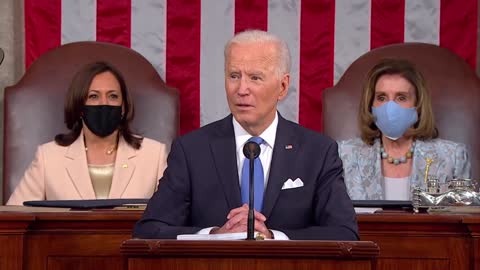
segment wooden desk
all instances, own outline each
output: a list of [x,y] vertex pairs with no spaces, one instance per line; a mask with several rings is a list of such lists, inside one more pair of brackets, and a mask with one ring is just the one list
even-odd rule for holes
[[480,270],[480,215],[439,215],[396,213],[385,213],[381,214],[361,214],[357,215],[362,240],[376,242],[379,246],[381,251],[377,263],[377,269],[423,269],[442,270],[471,269]]
[[123,211],[119,212],[107,211],[93,211],[89,212],[34,213],[22,213],[0,212],[0,269],[10,269],[14,270],[29,269],[63,269],[67,270],[88,269],[126,269],[126,261],[120,253],[120,246],[123,241],[131,238],[131,234],[134,223],[141,217],[142,211]]
[[375,269],[375,260],[379,250],[375,243],[362,241],[352,242],[320,241],[186,241],[164,240],[133,240],[125,241],[122,245],[122,253],[128,257],[128,270],[173,269],[229,269],[233,270],[248,269],[276,270],[283,269],[342,269],[346,270],[353,269],[359,270]]
[[[0,269],[102,269],[126,269],[126,259],[121,256],[120,249],[121,243],[130,238],[133,225],[141,216],[141,211],[124,211],[120,212],[106,211],[47,213],[17,213],[0,211]],[[376,242],[380,248],[377,269],[459,269],[480,270],[480,215],[438,215],[399,213],[384,213],[380,214],[359,214],[358,219],[362,240]]]

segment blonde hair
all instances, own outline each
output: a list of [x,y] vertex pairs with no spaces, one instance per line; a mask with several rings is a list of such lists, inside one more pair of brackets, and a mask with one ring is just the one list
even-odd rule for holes
[[284,41],[275,35],[265,31],[257,30],[246,30],[236,34],[233,38],[229,40],[225,46],[224,53],[225,62],[229,56],[230,50],[232,44],[262,43],[274,43],[277,47],[277,63],[276,72],[279,77],[285,74],[290,73],[291,65],[291,57],[290,52],[288,46],[285,41]]
[[430,94],[423,76],[415,67],[412,62],[402,59],[383,59],[368,72],[367,79],[363,89],[359,109],[359,126],[361,133],[361,138],[367,145],[373,145],[375,138],[381,137],[381,132],[375,124],[375,120],[372,114],[371,109],[375,94],[375,87],[379,79],[384,75],[399,75],[405,79],[414,86],[415,90],[416,102],[415,106],[418,114],[418,120],[414,125],[406,131],[405,136],[423,140],[432,139],[438,137],[438,131],[435,126]]

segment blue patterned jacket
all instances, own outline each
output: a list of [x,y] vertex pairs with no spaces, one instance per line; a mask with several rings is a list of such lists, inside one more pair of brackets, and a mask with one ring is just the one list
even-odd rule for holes
[[[359,138],[338,142],[339,148],[339,155],[343,162],[345,182],[350,196],[352,200],[379,200],[384,199],[384,184],[381,165],[380,148],[381,143],[379,139],[375,140],[374,145],[370,146],[365,143]],[[434,160],[430,167],[429,174],[438,177],[440,183],[444,183],[448,180],[455,178],[470,178],[471,171],[471,167],[466,146],[463,144],[441,139],[432,139],[434,140],[422,141],[417,139],[413,157],[413,161],[412,172],[410,176],[410,187],[418,186],[424,188],[424,174],[426,163],[426,158],[431,158]]]

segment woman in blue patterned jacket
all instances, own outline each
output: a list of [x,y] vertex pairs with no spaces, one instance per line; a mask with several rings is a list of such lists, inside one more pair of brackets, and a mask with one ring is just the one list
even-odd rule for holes
[[361,138],[339,142],[339,152],[344,166],[345,180],[351,200],[374,200],[378,199],[395,200],[409,200],[411,195],[410,189],[415,186],[425,187],[424,174],[427,163],[430,163],[428,177],[437,178],[441,184],[453,178],[470,178],[470,164],[466,145],[446,140],[439,139],[432,110],[430,94],[427,88],[423,77],[409,61],[397,59],[385,59],[372,68],[368,74],[368,78],[363,90],[359,111],[359,125],[361,133]]

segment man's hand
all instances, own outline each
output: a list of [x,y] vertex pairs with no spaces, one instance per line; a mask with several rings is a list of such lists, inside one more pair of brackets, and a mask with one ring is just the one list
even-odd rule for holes
[[[241,232],[246,232],[247,230],[248,211],[249,209],[247,204],[245,204],[240,207],[231,210],[227,216],[228,221],[220,228],[213,228],[210,232],[210,234],[230,233]],[[272,239],[273,237],[272,233],[268,229],[265,224],[266,218],[263,214],[254,210],[254,220],[255,218],[254,226],[254,230],[264,235],[268,239]]]

